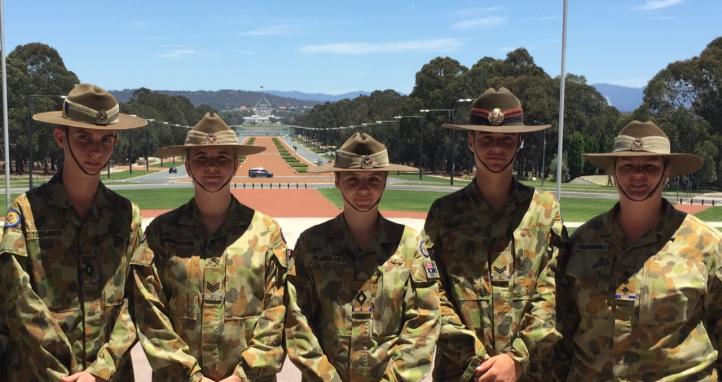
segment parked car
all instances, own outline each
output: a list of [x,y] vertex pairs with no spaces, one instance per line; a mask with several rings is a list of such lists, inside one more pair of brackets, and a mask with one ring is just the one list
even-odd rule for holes
[[263,168],[259,167],[260,168],[253,168],[249,169],[248,176],[252,178],[259,177],[273,178],[273,173]]
[[316,160],[315,164],[320,166],[321,165],[325,164],[323,163],[325,162],[321,159],[317,159],[319,160]]
[[178,170],[177,171],[177,167],[171,167],[168,169],[168,173],[171,174],[176,174]]

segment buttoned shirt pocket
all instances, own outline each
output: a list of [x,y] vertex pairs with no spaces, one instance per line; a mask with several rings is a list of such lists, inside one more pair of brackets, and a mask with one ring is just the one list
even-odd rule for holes
[[379,272],[376,295],[374,306],[374,314],[373,333],[374,337],[381,339],[397,336],[400,330],[403,319],[404,305],[404,294],[408,285],[410,276],[409,272],[404,266],[403,259],[393,256],[385,263],[379,267]]
[[[651,258],[645,265],[643,270],[644,274],[643,283],[640,289],[639,314],[639,323],[645,325],[677,324],[687,321],[700,303],[701,296],[705,293],[707,286],[707,277],[705,272],[690,271],[689,264],[682,264],[682,260],[673,258],[671,254]],[[704,267],[703,263],[697,266]]]
[[478,332],[484,328],[491,329],[490,317],[492,317],[491,294],[477,293],[474,287],[471,283],[475,280],[471,278],[466,278],[462,275],[450,275],[454,297],[458,306],[457,312],[459,312],[465,324]]
[[597,256],[595,252],[578,251],[571,257],[566,269],[566,273],[571,283],[567,287],[576,289],[574,294],[579,311],[581,320],[579,326],[579,332],[595,328],[595,320],[607,321],[609,316],[609,279],[611,270],[610,266],[611,260],[607,260],[606,256]]
[[267,255],[267,251],[252,251],[244,247],[229,246],[226,250],[225,279],[225,319],[242,319],[248,317],[256,317],[265,309],[263,299],[265,291],[266,269],[265,263]]
[[173,246],[168,246],[166,252],[168,256],[167,264],[164,268],[167,275],[165,278],[166,284],[165,288],[168,290],[168,303],[171,317],[187,320],[198,320],[201,302],[200,297],[200,285],[201,279],[200,262],[199,257],[194,254],[192,250]]
[[[104,283],[103,290],[103,303],[105,307],[113,308],[122,305],[125,295],[125,286],[128,275],[129,260],[130,255],[127,250],[128,243],[127,236],[115,235],[108,235],[102,245],[103,253],[99,255],[104,259],[101,264],[102,279]],[[112,256],[107,255],[112,253]]]

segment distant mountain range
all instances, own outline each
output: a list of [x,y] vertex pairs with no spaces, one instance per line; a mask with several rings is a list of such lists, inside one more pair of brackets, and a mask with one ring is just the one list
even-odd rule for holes
[[[240,106],[253,107],[263,96],[274,106],[284,106],[295,107],[312,106],[318,103],[313,101],[299,99],[273,95],[263,92],[252,91],[234,90],[200,91],[183,91],[161,90],[154,90],[158,92],[170,95],[182,96],[188,98],[195,107],[204,104],[220,110],[239,108]],[[126,89],[122,90],[111,90],[110,92],[121,102],[127,102],[137,89]]]
[[[342,99],[352,99],[362,95],[367,95],[371,92],[363,91],[357,91],[336,95],[321,93],[307,93],[299,91],[284,91],[270,90],[262,92],[255,91],[233,90],[201,91],[182,91],[158,90],[158,92],[171,95],[178,95],[186,97],[196,106],[205,104],[220,110],[237,108],[241,106],[252,107],[264,96],[274,107],[281,106],[297,107],[312,106],[321,103],[338,101]],[[591,85],[607,99],[610,104],[623,112],[631,112],[642,104],[644,88],[635,88],[603,83]],[[131,98],[132,94],[136,89],[112,90],[111,92],[120,102],[126,102]]]
[[[264,96],[274,107],[281,106],[297,107],[310,106],[326,102],[333,102],[347,98],[351,99],[361,95],[368,95],[370,92],[358,91],[337,95],[333,95],[321,93],[306,93],[298,91],[280,91],[272,90],[261,92],[255,91],[233,90],[201,91],[185,91],[163,90],[154,90],[163,94],[183,96],[187,98],[196,106],[203,104],[208,105],[220,110],[238,108],[241,106],[252,107]],[[137,89],[110,90],[110,92],[121,102],[128,102]]]
[[638,108],[643,103],[644,88],[640,88],[628,87],[610,84],[599,83],[591,85],[604,96],[606,97],[610,105],[613,106],[622,112],[631,112]]
[[369,95],[371,92],[361,91],[355,91],[337,95],[333,95],[321,93],[306,93],[298,91],[284,91],[270,90],[265,92],[267,93],[282,97],[293,98],[308,101],[314,101],[319,103],[330,102],[335,102],[344,99],[353,99],[362,95]]

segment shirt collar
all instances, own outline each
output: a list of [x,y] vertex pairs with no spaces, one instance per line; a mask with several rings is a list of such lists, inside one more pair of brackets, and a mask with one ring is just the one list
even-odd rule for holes
[[[46,184],[45,197],[49,205],[60,209],[72,211],[76,215],[75,209],[70,202],[68,196],[62,177],[63,171],[61,170],[52,177]],[[110,191],[103,183],[99,181],[98,187],[92,203],[84,220],[87,221],[96,221],[101,218],[103,211],[106,211],[109,205],[108,194]]]

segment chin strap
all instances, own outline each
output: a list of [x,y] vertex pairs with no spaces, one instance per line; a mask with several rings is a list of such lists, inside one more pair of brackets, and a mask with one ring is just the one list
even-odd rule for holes
[[648,199],[655,193],[662,183],[664,179],[664,174],[667,168],[667,163],[665,163],[663,169],[662,174],[659,180],[653,189],[644,197],[640,199],[635,199],[629,196],[619,182],[617,178],[615,172],[614,179],[618,187],[618,188],[625,196],[628,199],[635,202],[639,202],[644,201]]
[[[108,164],[112,157],[112,154],[105,163],[97,172],[93,173],[88,172],[79,162],[76,157],[72,148],[71,142],[70,138],[68,134],[68,127],[64,127],[64,132],[66,140],[66,144],[70,152],[71,156],[75,162],[78,167],[85,174],[89,176],[95,176],[99,174],[102,170]],[[116,139],[115,135],[113,139]]]
[[215,193],[221,190],[227,186],[235,175],[239,165],[236,156],[235,161],[234,170],[225,182],[219,187],[213,191],[208,190],[203,184],[196,179],[192,171],[192,165],[188,164],[187,169],[193,181],[205,191],[209,193]]
[[339,190],[344,201],[349,205],[356,211],[361,213],[365,213],[370,211],[377,207],[378,203],[379,204],[385,190],[386,186],[386,181],[385,179],[384,186],[384,187],[379,197],[368,209],[364,210],[362,210],[358,208],[350,201],[349,201],[341,190],[339,186]]
[[473,150],[475,158],[486,170],[492,173],[499,173],[503,172],[513,163],[521,148],[522,141],[520,138],[517,144],[517,147],[514,154],[507,164],[500,170],[494,170],[490,169],[486,163],[478,156],[477,150],[475,144],[476,141],[475,136],[476,132],[474,132],[474,139],[472,140],[473,144]]

